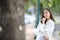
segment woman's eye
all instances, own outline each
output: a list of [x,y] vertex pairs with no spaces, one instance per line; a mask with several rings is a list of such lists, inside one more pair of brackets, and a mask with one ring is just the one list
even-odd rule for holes
[[49,13],[47,11],[44,13]]

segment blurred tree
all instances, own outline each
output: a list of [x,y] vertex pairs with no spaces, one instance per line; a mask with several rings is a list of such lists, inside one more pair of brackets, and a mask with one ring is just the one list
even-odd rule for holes
[[0,25],[2,28],[2,37],[1,35],[0,40],[25,40],[25,33],[24,29],[25,31],[24,22],[24,4],[25,6],[24,0],[0,0],[0,5],[1,3],[0,7],[1,7],[0,20]]

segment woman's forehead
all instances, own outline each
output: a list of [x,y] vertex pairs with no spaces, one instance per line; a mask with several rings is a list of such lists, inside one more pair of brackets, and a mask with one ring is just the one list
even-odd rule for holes
[[48,10],[44,10],[44,13],[48,13]]

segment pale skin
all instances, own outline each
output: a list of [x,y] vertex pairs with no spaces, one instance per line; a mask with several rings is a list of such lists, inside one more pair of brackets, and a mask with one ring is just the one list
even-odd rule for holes
[[[44,10],[44,16],[45,18],[42,18],[42,23],[44,24],[46,19],[47,19],[47,22],[50,18],[50,14],[48,10]],[[49,40],[49,38],[47,34],[45,34],[44,37],[45,40]]]

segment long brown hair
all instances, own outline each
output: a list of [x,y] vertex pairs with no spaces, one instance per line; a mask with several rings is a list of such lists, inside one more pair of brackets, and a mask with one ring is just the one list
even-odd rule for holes
[[[42,15],[41,19],[44,18],[44,10],[48,10],[50,14],[50,19],[54,21],[55,23],[55,21],[52,14],[51,10],[47,8],[44,8],[42,11]],[[46,18],[45,24],[46,24],[47,20]],[[42,22],[41,21],[41,23],[42,23]]]

